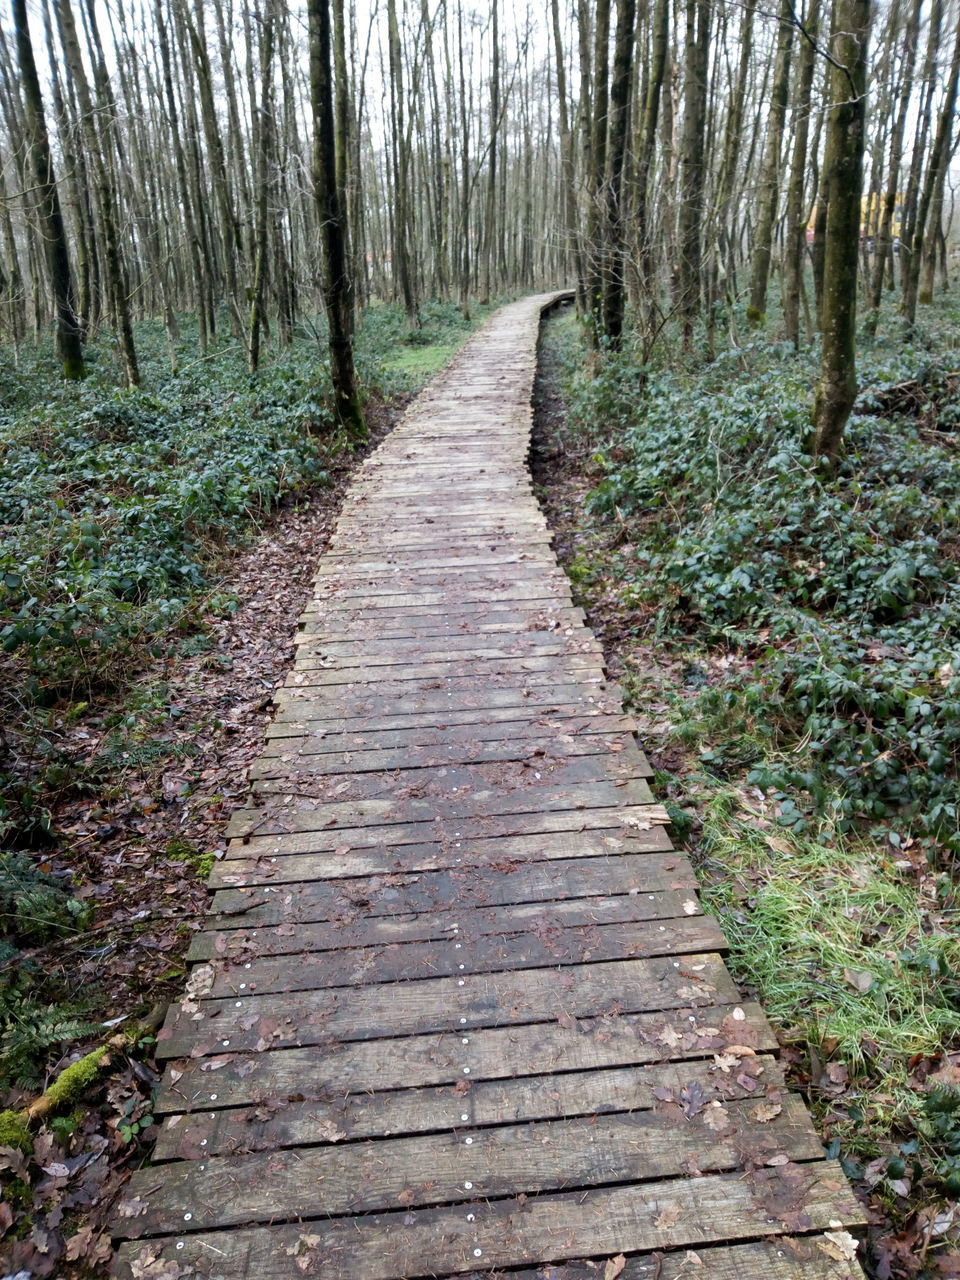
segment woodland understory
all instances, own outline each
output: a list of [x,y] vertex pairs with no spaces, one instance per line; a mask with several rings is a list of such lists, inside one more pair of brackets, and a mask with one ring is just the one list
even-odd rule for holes
[[586,373],[583,333],[570,312],[546,321],[542,338],[533,470],[562,562],[627,698],[678,837],[693,853],[705,906],[722,921],[738,980],[762,1002],[780,1037],[793,1084],[805,1093],[830,1152],[838,1156],[870,1208],[867,1273],[875,1277],[960,1276],[960,941],[957,934],[958,867],[956,741],[960,697],[955,507],[960,498],[956,426],[960,403],[960,304],[953,293],[924,311],[914,344],[904,344],[897,324],[862,337],[858,354],[864,380],[841,472],[825,480],[799,446],[796,425],[809,411],[816,361],[762,340],[708,366],[670,349],[642,376],[634,353],[626,352],[594,377]]
[[9,1271],[83,1278],[108,1266],[104,1226],[114,1190],[149,1150],[157,1010],[183,980],[183,955],[204,903],[202,886],[283,674],[307,568],[322,547],[347,476],[399,404],[448,358],[500,297],[569,287],[577,308],[547,328],[538,468],[569,571],[630,697],[675,825],[698,859],[706,901],[722,918],[741,980],[760,994],[825,1134],[872,1208],[868,1264],[877,1279],[960,1275],[960,949],[955,924],[960,828],[960,308],[951,287],[960,31],[958,0],[781,0],[560,0],[514,13],[497,0],[388,0],[368,8],[326,0],[13,0],[0,17],[0,1021],[0,1237]]
[[[45,460],[50,491],[128,500],[139,515],[130,528],[95,526],[117,562],[111,572],[149,571],[149,586],[134,603],[92,585],[87,558],[71,554],[97,514],[75,509],[67,522],[53,501],[47,515],[4,545],[2,572],[30,573],[42,635],[0,658],[3,727],[0,748],[0,1102],[11,1109],[0,1115],[0,1268],[37,1277],[104,1274],[113,1254],[105,1227],[129,1171],[147,1157],[152,1136],[151,1100],[159,1078],[153,1059],[154,1035],[165,1007],[183,988],[186,951],[208,905],[204,884],[213,860],[223,854],[225,819],[247,796],[247,768],[260,752],[275,689],[291,664],[296,626],[350,476],[426,378],[448,360],[472,329],[454,309],[427,306],[413,342],[400,310],[375,307],[358,336],[368,438],[360,445],[335,432],[312,436],[307,426],[323,407],[313,399],[316,342],[306,339],[268,385],[251,389],[235,346],[226,339],[203,366],[201,382],[171,376],[160,331],[137,330],[154,394],[135,408],[109,377],[65,388],[77,434],[56,432],[64,401],[40,401],[50,385],[49,351],[8,378],[6,405],[30,407],[6,439],[7,457],[30,458],[18,479],[37,501],[36,458]],[[19,1109],[61,1088],[66,1075],[68,1091],[27,1133]],[[135,461],[166,498],[148,524]],[[57,609],[67,574],[80,612],[65,620]],[[3,501],[17,502],[18,474],[11,466],[2,483]],[[167,456],[158,472],[157,445],[166,456],[178,431],[186,457]],[[71,1080],[77,1062],[92,1068]]]

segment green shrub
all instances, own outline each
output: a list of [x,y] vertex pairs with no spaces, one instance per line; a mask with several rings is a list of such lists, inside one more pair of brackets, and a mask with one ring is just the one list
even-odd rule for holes
[[[811,360],[789,356],[778,346],[760,344],[721,359],[695,381],[680,374],[647,376],[637,396],[637,370],[625,355],[598,381],[581,380],[574,402],[577,412],[625,424],[616,442],[597,455],[605,475],[589,499],[595,518],[626,517],[635,545],[624,560],[625,588],[654,605],[660,636],[695,636],[705,644],[736,649],[747,658],[722,685],[703,692],[703,714],[754,718],[766,734],[767,749],[750,777],[754,784],[790,795],[783,820],[799,822],[828,803],[843,826],[864,820],[884,824],[895,839],[903,829],[960,854],[959,789],[956,764],[960,743],[960,580],[955,532],[960,514],[960,457],[944,448],[914,420],[860,416],[850,422],[847,457],[835,479],[820,475],[805,450],[814,370]],[[903,380],[909,352],[871,372]]]

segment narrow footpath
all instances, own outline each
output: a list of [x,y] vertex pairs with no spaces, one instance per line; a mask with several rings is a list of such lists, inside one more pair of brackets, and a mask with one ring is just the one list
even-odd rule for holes
[[520,1280],[863,1280],[846,1231],[864,1220],[839,1166],[826,1158],[801,1099],[785,1090],[774,1036],[759,1007],[742,999],[723,962],[718,923],[702,914],[689,861],[673,850],[618,688],[605,680],[600,649],[559,570],[527,468],[539,317],[553,295],[506,306],[470,341],[360,470],[316,579],[316,591],[262,756],[252,770],[249,807],[233,815],[228,856],[214,868],[212,911],[191,950],[192,973],[161,1034],[160,1135],[152,1165],[134,1175],[115,1222],[125,1277],[392,1280],[508,1273]]

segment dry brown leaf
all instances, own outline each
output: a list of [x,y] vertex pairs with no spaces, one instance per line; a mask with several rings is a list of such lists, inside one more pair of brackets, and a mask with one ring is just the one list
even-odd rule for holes
[[832,1259],[838,1261],[851,1261],[856,1258],[858,1247],[858,1242],[855,1237],[845,1230],[825,1232],[816,1242],[818,1249]]
[[675,1226],[679,1221],[681,1216],[681,1209],[677,1206],[667,1206],[659,1212],[659,1216],[655,1219],[654,1226],[659,1230],[668,1230]]
[[626,1257],[622,1253],[607,1261],[604,1270],[603,1280],[616,1280],[616,1277],[620,1276],[624,1269],[626,1264]]
[[729,1114],[721,1104],[715,1102],[703,1110],[703,1122],[714,1132],[722,1132],[730,1127]]
[[751,1118],[760,1123],[768,1123],[781,1114],[783,1108],[781,1102],[772,1100],[762,1101],[749,1110],[749,1114]]

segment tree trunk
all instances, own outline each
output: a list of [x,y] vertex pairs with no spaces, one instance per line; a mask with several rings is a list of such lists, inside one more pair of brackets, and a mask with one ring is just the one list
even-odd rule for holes
[[676,304],[681,326],[684,349],[688,350],[692,343],[694,323],[699,310],[702,256],[701,236],[704,183],[704,134],[705,130],[710,13],[709,0],[686,0],[686,56],[684,94],[684,114],[681,165]]
[[833,467],[841,450],[845,426],[853,405],[857,388],[855,349],[858,262],[866,114],[867,58],[871,9],[870,0],[835,0],[831,48],[834,61],[828,77],[828,116],[825,165],[825,178],[829,194],[826,214],[824,280],[821,321],[823,334],[821,368],[813,412],[813,454]]
[[900,182],[906,121],[911,99],[921,14],[922,0],[914,0],[909,13],[903,39],[903,57],[898,110],[891,131],[887,181],[875,245],[874,271],[871,286],[871,315],[868,322],[871,330],[875,331],[882,299],[884,277],[892,256],[892,229]]
[[759,203],[759,209],[753,254],[749,301],[747,317],[750,324],[761,325],[765,322],[767,292],[779,193],[782,141],[789,94],[790,60],[793,30],[792,0],[781,0],[776,60],[769,112]]
[[805,38],[801,47],[795,98],[795,134],[786,212],[784,283],[784,314],[786,339],[799,351],[800,343],[800,307],[803,271],[806,255],[807,207],[804,200],[810,111],[820,13],[820,0],[808,0],[804,21]]
[[362,436],[365,432],[354,366],[352,343],[351,290],[347,272],[346,232],[343,202],[344,193],[338,188],[334,114],[334,92],[332,70],[332,39],[329,0],[307,0],[309,32],[311,102],[314,120],[313,172],[317,215],[324,246],[323,293],[329,329],[329,345],[336,414],[340,423],[353,435]]
[[960,18],[958,18],[952,59],[937,129],[918,206],[912,239],[906,264],[902,311],[908,332],[914,328],[927,223],[938,185],[942,185],[952,148],[951,141],[960,77]]
[[607,270],[605,274],[603,305],[603,328],[606,339],[615,350],[620,348],[622,341],[625,301],[625,260],[626,252],[623,210],[623,177],[630,104],[630,93],[633,77],[632,71],[636,0],[617,0],[617,21],[613,73],[610,89],[609,154],[606,209]]
[[26,131],[36,187],[35,204],[53,290],[56,321],[56,346],[65,379],[82,380],[85,372],[80,326],[77,315],[66,234],[57,189],[43,109],[42,95],[31,42],[25,0],[12,0],[17,52],[24,98]]

